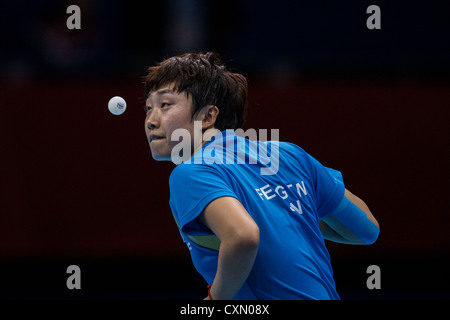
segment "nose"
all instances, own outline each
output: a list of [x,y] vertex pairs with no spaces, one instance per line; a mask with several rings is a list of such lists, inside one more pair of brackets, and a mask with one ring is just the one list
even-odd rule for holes
[[156,110],[152,110],[149,115],[148,114],[145,121],[146,125],[146,128],[149,130],[153,130],[159,126],[159,119]]
[[155,129],[157,127],[155,125],[149,122],[147,122],[147,129],[150,130],[150,131]]

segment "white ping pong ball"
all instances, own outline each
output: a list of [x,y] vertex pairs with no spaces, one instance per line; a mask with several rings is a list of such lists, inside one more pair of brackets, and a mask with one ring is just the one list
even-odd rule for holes
[[119,96],[114,96],[116,97],[111,98],[108,103],[108,108],[110,112],[114,115],[120,115],[124,113],[126,109],[126,102],[123,98]]

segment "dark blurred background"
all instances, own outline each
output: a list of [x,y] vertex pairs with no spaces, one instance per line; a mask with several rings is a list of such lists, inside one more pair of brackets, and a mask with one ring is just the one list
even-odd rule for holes
[[[195,0],[141,1],[2,1],[0,11],[0,298],[200,299],[206,296],[205,283],[192,266],[188,250],[178,232],[169,207],[168,176],[175,165],[153,161],[144,132],[144,95],[142,81],[148,67],[168,57],[186,52],[217,51],[230,69],[246,74],[249,81],[249,110],[244,129],[280,129],[280,140],[298,144],[324,164],[343,172],[347,188],[365,200],[382,226],[379,240],[372,246],[348,246],[329,243],[338,291],[343,299],[449,299],[450,241],[449,179],[450,35],[449,6],[437,1],[418,2],[368,1],[217,1]],[[66,289],[66,268],[73,264],[80,266],[82,290]],[[81,8],[81,30],[68,30],[66,8],[73,3]],[[373,3],[381,8],[381,30],[368,30],[366,8]],[[368,265],[378,265],[381,269],[381,290],[369,290],[366,286]],[[122,116],[109,114],[106,102],[114,95],[125,97],[128,107]]]

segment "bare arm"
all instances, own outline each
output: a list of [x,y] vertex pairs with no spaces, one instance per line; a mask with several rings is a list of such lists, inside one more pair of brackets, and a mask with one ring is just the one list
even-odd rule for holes
[[221,243],[219,253],[218,265],[216,275],[210,291],[213,299],[232,299],[237,293],[245,282],[253,266],[257,253],[259,242],[259,228],[243,206],[238,200],[232,197],[222,197],[212,201],[198,218],[199,221],[210,229],[220,239]]

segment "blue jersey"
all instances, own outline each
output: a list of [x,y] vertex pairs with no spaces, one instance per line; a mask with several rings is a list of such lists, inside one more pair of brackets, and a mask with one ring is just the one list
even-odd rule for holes
[[[195,267],[209,284],[213,283],[217,269],[219,240],[207,227],[195,220],[210,202],[220,197],[228,196],[233,197],[240,201],[259,227],[260,233],[259,249],[251,273],[234,299],[339,299],[335,286],[330,258],[319,228],[319,221],[335,209],[344,197],[344,186],[340,172],[325,167],[301,148],[293,143],[273,141],[251,141],[236,135],[231,129],[217,134],[209,141],[188,161],[177,166],[172,172],[169,180],[170,190],[170,206],[182,236],[189,249]],[[270,155],[277,162],[274,174],[261,174],[261,169],[273,166],[269,161]]]

